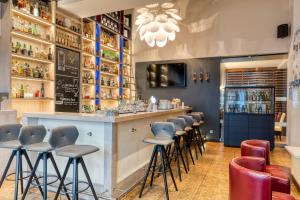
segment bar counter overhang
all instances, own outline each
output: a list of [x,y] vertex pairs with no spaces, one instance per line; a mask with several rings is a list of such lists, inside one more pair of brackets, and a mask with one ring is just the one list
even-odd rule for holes
[[[44,125],[48,132],[45,141],[48,141],[49,136],[52,129],[59,126],[74,125],[79,129],[79,137],[76,144],[87,144],[97,146],[100,151],[86,157],[85,161],[92,180],[95,185],[96,192],[103,198],[116,199],[128,191],[140,181],[144,175],[144,168],[148,163],[153,149],[152,145],[143,144],[143,139],[152,136],[151,129],[152,122],[164,121],[168,118],[186,113],[190,108],[186,107],[181,109],[163,110],[155,112],[143,112],[135,114],[123,114],[113,117],[107,117],[103,115],[91,114],[57,113],[24,113],[23,120],[24,125]],[[55,156],[60,171],[63,171],[66,165],[67,159],[61,158]],[[29,154],[32,160],[36,159],[36,154]],[[54,170],[49,167],[49,174],[54,174]],[[80,181],[85,181],[84,176],[79,176]],[[90,199],[89,195],[85,195],[84,199]],[[67,176],[71,178],[71,173]],[[39,171],[42,171],[40,167]]]

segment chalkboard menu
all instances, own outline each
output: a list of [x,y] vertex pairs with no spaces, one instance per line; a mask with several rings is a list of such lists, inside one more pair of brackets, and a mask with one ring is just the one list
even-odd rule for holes
[[56,56],[56,84],[55,89],[56,87],[56,91],[55,112],[79,112],[80,104],[80,53],[78,52],[59,47],[57,47]]

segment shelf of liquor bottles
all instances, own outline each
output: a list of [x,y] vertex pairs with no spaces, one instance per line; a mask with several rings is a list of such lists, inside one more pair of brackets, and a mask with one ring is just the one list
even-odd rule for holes
[[80,91],[81,95],[80,100],[81,112],[85,112],[89,113],[101,108],[117,106],[120,99],[131,99],[131,79],[132,75],[131,60],[131,19],[122,11],[110,13],[94,17],[81,19],[72,14],[56,8],[56,2],[29,0],[12,0],[11,5],[11,17],[12,21],[11,38],[11,95],[14,101],[13,106],[14,108],[23,112],[32,111],[54,111],[55,87],[55,63],[56,47],[61,47],[81,53],[80,54],[80,80],[81,84]]
[[22,112],[35,111],[53,111],[54,89],[54,55],[55,49],[54,44],[55,34],[54,32],[55,26],[52,20],[53,13],[52,4],[42,1],[20,0],[12,0],[11,3],[11,49],[11,87],[12,107],[20,112],[19,117]]

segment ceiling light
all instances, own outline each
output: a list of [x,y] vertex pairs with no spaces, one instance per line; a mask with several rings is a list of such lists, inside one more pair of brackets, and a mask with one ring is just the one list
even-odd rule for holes
[[173,3],[167,2],[169,3],[158,4],[158,3],[145,6],[145,8],[141,8],[137,10],[138,14],[135,23],[138,27],[137,31],[139,31],[140,39],[145,41],[150,47],[154,47],[155,45],[159,47],[164,47],[168,41],[174,41],[176,37],[176,32],[180,32],[180,29],[177,22],[183,19],[178,15],[178,9],[175,9]]

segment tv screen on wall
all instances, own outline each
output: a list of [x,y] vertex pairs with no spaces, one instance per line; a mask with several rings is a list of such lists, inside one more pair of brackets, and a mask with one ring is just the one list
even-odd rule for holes
[[147,66],[147,78],[148,86],[151,88],[161,88],[182,87],[186,87],[186,68],[187,68],[185,63],[168,63],[164,64],[151,64]]

